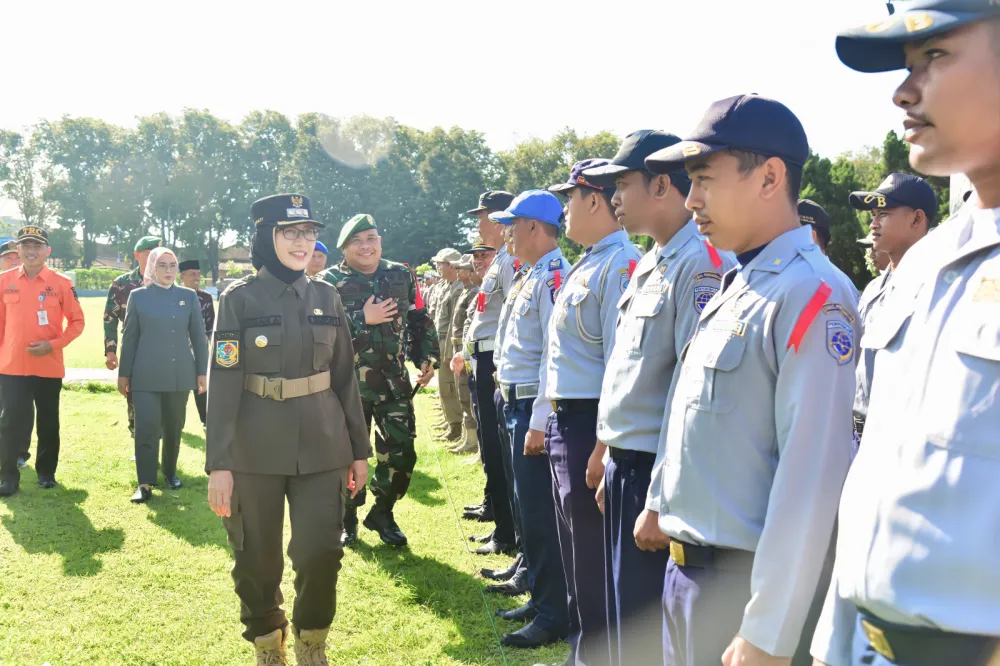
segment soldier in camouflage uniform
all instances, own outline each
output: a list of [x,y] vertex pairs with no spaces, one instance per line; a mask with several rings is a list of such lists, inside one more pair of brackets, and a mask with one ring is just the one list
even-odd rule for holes
[[[461,254],[452,248],[444,248],[436,255],[435,260],[442,277],[442,286],[438,292],[435,303],[435,327],[437,331],[442,358],[450,359],[454,352],[448,332],[451,326],[455,304],[463,288],[457,277],[456,263],[461,260]],[[457,442],[461,439],[463,414],[456,381],[449,365],[446,363],[441,366],[438,379],[439,399],[444,420],[436,426],[436,434],[449,441]]]
[[[163,242],[159,237],[147,236],[138,240],[134,247],[134,257],[138,265],[133,271],[119,276],[114,279],[108,291],[104,317],[104,340],[106,356],[106,366],[110,371],[118,368],[118,332],[119,324],[124,325],[127,304],[129,296],[134,289],[143,287],[143,278],[149,253]],[[126,393],[129,432],[134,436],[134,412],[131,393]]]
[[[466,325],[471,316],[479,290],[473,283],[473,265],[471,255],[467,254],[456,264],[458,283],[462,285],[462,290],[456,300],[449,333],[452,353],[463,349],[463,338]],[[456,382],[463,413],[463,438],[457,446],[449,450],[453,453],[478,453],[478,441],[477,424],[472,404],[469,383],[469,367],[464,364],[451,368]]]
[[[370,215],[357,215],[345,224],[338,239],[338,246],[344,254],[344,261],[317,276],[337,287],[349,321],[355,353],[355,363],[366,420],[376,424],[376,468],[370,484],[375,503],[362,524],[378,533],[383,542],[396,546],[406,545],[407,539],[396,523],[393,514],[394,503],[405,495],[415,463],[415,420],[410,379],[404,364],[404,356],[422,371],[417,384],[429,383],[440,358],[436,332],[427,312],[413,271],[405,265],[381,260],[381,239]],[[346,500],[343,543],[349,547],[357,538],[357,507],[365,503],[365,493],[363,488],[354,500]]]

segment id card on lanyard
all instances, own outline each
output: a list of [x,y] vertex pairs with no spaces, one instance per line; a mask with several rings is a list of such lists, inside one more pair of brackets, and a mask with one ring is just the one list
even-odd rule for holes
[[44,301],[46,300],[46,296],[44,293],[39,295],[38,299],[39,303],[39,309],[37,313],[38,321],[38,326],[45,326],[49,325],[48,312],[44,308]]

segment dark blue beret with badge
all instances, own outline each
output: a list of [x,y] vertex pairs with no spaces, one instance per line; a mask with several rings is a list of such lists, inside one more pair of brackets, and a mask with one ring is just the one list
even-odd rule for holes
[[310,201],[307,196],[296,194],[278,194],[259,199],[251,205],[251,216],[255,227],[266,226],[284,227],[304,223],[310,223],[320,227],[326,226],[314,218]]
[[888,2],[890,16],[841,33],[836,40],[836,49],[842,63],[859,72],[872,73],[899,70],[906,67],[903,45],[908,42],[925,40],[976,21],[992,18],[1000,18],[1000,0],[912,0],[908,1]]

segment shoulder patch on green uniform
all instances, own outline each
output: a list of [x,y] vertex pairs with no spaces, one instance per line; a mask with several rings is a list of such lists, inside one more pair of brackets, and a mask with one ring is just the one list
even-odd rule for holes
[[213,357],[215,367],[229,369],[237,367],[239,363],[240,339],[240,332],[236,332],[216,331],[214,336],[215,352]]

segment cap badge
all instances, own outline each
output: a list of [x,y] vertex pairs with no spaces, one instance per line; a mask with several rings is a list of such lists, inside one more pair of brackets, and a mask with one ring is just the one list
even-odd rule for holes
[[265,335],[260,335],[255,338],[255,345],[260,348],[266,347],[268,343],[268,339]]
[[886,198],[884,196],[873,194],[869,194],[864,198],[864,203],[868,204],[877,199],[877,208],[885,208],[887,204]]
[[316,309],[314,309],[313,314],[319,316],[317,315],[322,315],[322,310],[318,308]]
[[290,197],[292,205],[296,207],[303,207],[303,196],[296,196],[294,195]]
[[933,18],[928,13],[919,13],[904,17],[904,24],[908,33],[920,32],[928,29],[933,26],[934,22]]
[[698,155],[702,152],[701,147],[696,145],[686,146],[682,151],[682,155],[685,157],[690,157]]

